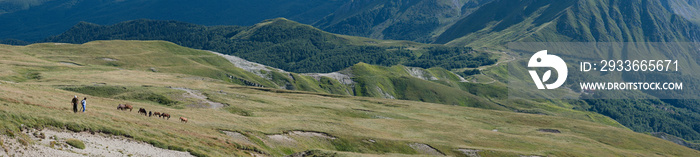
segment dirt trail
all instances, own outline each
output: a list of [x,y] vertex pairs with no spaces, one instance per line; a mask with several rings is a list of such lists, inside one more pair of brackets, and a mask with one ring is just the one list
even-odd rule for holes
[[[500,60],[496,63],[492,65],[482,66],[477,68],[477,69],[482,70],[493,67],[497,66],[502,63],[507,63],[515,60],[517,58],[514,56],[510,55],[505,52],[498,51],[493,53],[502,53],[503,55]],[[473,83],[487,84],[491,84],[496,82],[497,80],[490,77],[487,77],[492,80],[488,82],[478,82],[474,81]],[[480,75],[487,76],[483,74],[482,74],[478,74]],[[506,60],[503,60],[504,59]]]
[[213,109],[220,108],[221,108],[225,106],[225,104],[220,103],[209,100],[207,96],[205,96],[200,92],[199,91],[186,88],[176,87],[171,88],[174,89],[181,90],[186,92],[184,97],[190,98],[194,98],[199,99],[201,104],[208,104],[209,106],[209,108],[215,108]]

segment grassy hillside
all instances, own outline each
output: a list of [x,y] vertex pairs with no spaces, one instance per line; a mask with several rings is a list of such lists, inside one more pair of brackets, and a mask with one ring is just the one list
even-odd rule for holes
[[[338,73],[349,76],[351,83],[342,83],[334,78],[323,76],[319,77],[309,74],[299,74],[273,70],[265,72],[260,76],[235,66],[227,60],[209,52],[181,47],[169,42],[157,41],[138,42],[130,41],[96,41],[80,45],[48,43],[30,45],[24,48],[44,54],[42,58],[67,65],[86,67],[97,65],[121,69],[144,71],[154,73],[176,73],[194,76],[186,79],[196,79],[218,81],[223,83],[260,86],[270,88],[278,88],[319,93],[409,100],[501,110],[559,116],[607,124],[620,127],[620,125],[606,117],[580,111],[581,102],[541,101],[537,102],[508,100],[505,85],[499,82],[492,84],[484,84],[477,82],[467,82],[454,73],[441,68],[426,69],[400,66],[387,67],[360,63]],[[40,71],[45,70],[52,70],[56,68],[30,67],[20,67],[15,75],[0,76],[8,81],[20,82],[44,77]],[[148,97],[134,97],[133,94],[147,93],[164,94],[173,93],[166,91],[133,91],[129,88],[122,93],[104,97],[117,98],[137,98],[143,101],[153,101]],[[485,74],[479,76],[498,78],[492,74],[504,66],[499,66],[498,69],[484,71]],[[174,106],[182,109],[183,105],[174,104]],[[60,88],[76,88],[74,85]],[[98,85],[103,82],[93,82]],[[157,57],[145,57],[152,55]]]
[[[360,63],[338,73],[348,76],[349,82],[341,82],[335,77],[283,72],[272,70],[260,75],[235,67],[226,60],[208,52],[184,48],[171,43],[158,41],[144,42],[118,41],[98,41],[80,45],[47,43],[28,46],[35,50],[49,55],[45,59],[69,65],[82,66],[94,64],[116,68],[144,71],[155,73],[176,73],[196,76],[187,79],[203,79],[243,85],[263,86],[269,88],[278,88],[319,93],[409,100],[510,111],[565,117],[621,127],[619,123],[607,117],[585,111],[597,112],[614,118],[626,126],[640,132],[663,132],[693,141],[697,134],[692,125],[696,122],[693,117],[698,117],[692,101],[664,103],[663,107],[676,111],[671,113],[654,107],[644,110],[634,110],[633,114],[618,114],[621,110],[609,110],[618,107],[621,102],[581,101],[509,100],[504,82],[505,69],[503,65],[482,70],[482,74],[466,77],[464,81],[456,74],[441,68],[424,69],[401,66],[387,67]],[[134,99],[139,101],[161,103],[177,108],[183,108],[187,104],[173,104],[163,96],[177,91],[147,90],[140,88],[128,88],[122,94],[103,96],[118,99]],[[22,67],[14,75],[0,76],[2,79],[18,82],[45,77],[39,71],[56,69],[34,67],[30,68]],[[640,101],[638,105],[646,108],[655,103],[644,103]],[[72,88],[82,89],[78,86],[60,87],[66,90]],[[653,121],[664,121],[658,125],[648,125]],[[143,57],[153,54],[160,57]],[[675,116],[676,112],[687,116]],[[629,119],[641,119],[641,121],[633,121]],[[128,54],[130,55],[118,55],[114,53]],[[238,113],[247,113],[240,111],[234,111]]]
[[[321,93],[378,97],[394,97],[399,99],[414,100],[464,106],[489,106],[494,105],[487,101],[455,88],[448,87],[437,82],[453,82],[458,81],[457,76],[443,69],[430,70],[450,77],[444,76],[434,82],[413,78],[407,72],[405,66],[398,66],[387,68],[360,63],[351,68],[350,75],[356,76],[353,80],[360,84],[344,84],[332,78],[324,77],[315,78],[308,75],[275,71],[268,71],[262,77],[234,66],[227,60],[209,52],[181,47],[172,43],[160,41],[143,42],[121,41],[97,41],[80,45],[48,43],[27,46],[45,59],[69,65],[84,67],[91,67],[88,65],[99,65],[122,69],[146,71],[157,73],[175,73],[191,75],[200,77],[192,79],[207,79],[236,84],[245,85],[255,84],[259,86],[271,88],[280,88]],[[19,82],[25,81],[29,78],[41,78],[42,76],[38,71],[56,69],[45,67],[20,67],[20,75],[14,75],[0,76],[0,78],[10,81]],[[375,80],[380,76],[385,81],[379,82],[366,82]],[[409,92],[417,92],[408,94],[404,88],[414,88]],[[456,95],[470,95],[471,98],[462,98]],[[428,95],[424,95],[419,93],[435,93]],[[382,92],[390,92],[389,96]],[[425,76],[433,77],[432,73]],[[394,88],[395,84],[401,88]]]
[[[422,155],[423,150],[410,147],[424,144],[443,154],[451,156],[466,156],[462,151],[473,151],[482,156],[551,155],[562,156],[602,156],[607,155],[630,156],[696,156],[699,152],[649,135],[633,132],[625,128],[558,116],[530,114],[409,101],[344,96],[233,85],[214,77],[202,77],[211,66],[221,58],[197,53],[201,51],[177,48],[166,42],[100,41],[81,45],[59,44],[37,44],[24,47],[0,45],[0,77],[2,81],[0,99],[0,133],[20,138],[28,135],[20,133],[20,127],[67,129],[73,131],[90,131],[125,136],[163,148],[188,152],[198,156],[246,156],[256,154],[279,156],[310,150],[308,153],[348,155]],[[207,100],[228,104],[222,108],[193,108],[184,92],[173,87],[185,88],[201,92]],[[128,103],[140,108],[171,113],[175,119],[167,120],[144,117],[133,112],[115,110],[115,106],[121,103]],[[88,113],[71,114],[69,100],[73,95],[86,96],[89,101]],[[131,93],[150,93],[176,101],[175,105],[167,105],[139,97],[130,97]],[[189,118],[189,123],[181,123],[175,120],[181,116]],[[429,68],[428,72],[443,77],[439,70]],[[394,88],[410,88],[391,83]],[[217,69],[233,73],[236,69]],[[375,68],[367,67],[365,71],[371,72]],[[170,60],[165,60],[162,56],[169,56]],[[184,63],[189,66],[177,66]]]

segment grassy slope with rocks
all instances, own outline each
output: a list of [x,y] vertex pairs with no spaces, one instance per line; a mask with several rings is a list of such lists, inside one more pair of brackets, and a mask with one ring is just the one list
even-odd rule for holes
[[[232,84],[217,78],[203,79],[203,73],[190,70],[210,67],[202,61],[218,58],[202,51],[166,46],[172,44],[156,41],[99,41],[81,45],[59,44],[37,44],[26,46],[12,46],[0,45],[0,78],[2,82],[0,86],[0,117],[2,133],[21,137],[19,127],[54,127],[77,131],[93,131],[125,136],[163,148],[189,152],[194,155],[205,156],[220,156],[266,154],[274,156],[287,155],[308,150],[311,154],[368,155],[421,155],[411,145],[426,144],[444,154],[452,156],[464,156],[458,149],[472,149],[481,150],[478,154],[485,156],[552,155],[562,156],[579,155],[599,156],[604,155],[637,156],[645,155],[694,156],[700,152],[644,134],[632,132],[627,128],[558,116],[527,114],[420,102],[345,96],[242,86]],[[199,108],[180,108],[132,98],[114,98],[118,93],[108,92],[111,86],[127,87],[127,89],[153,91],[172,90],[166,87],[180,87],[198,90],[206,94],[210,100],[230,105],[221,109]],[[125,102],[139,108],[170,113],[175,117],[183,116],[189,118],[189,123],[181,123],[175,119],[167,120],[144,117],[132,112],[115,110],[115,105]],[[83,114],[71,114],[69,100],[74,95],[87,96],[89,101],[88,112]],[[160,57],[181,58],[178,64],[189,64],[184,67],[149,61],[138,60],[138,58],[156,58]],[[91,91],[80,91],[91,95],[64,90],[67,86],[96,87]],[[122,62],[118,64],[110,64],[102,57],[107,57]],[[562,133],[539,132],[539,129],[556,129]],[[128,62],[122,57],[131,57],[139,62]],[[224,132],[236,132],[242,136],[229,136]],[[166,95],[176,101],[179,94]],[[233,66],[227,62],[220,62],[222,66]],[[154,73],[149,67],[161,70]]]

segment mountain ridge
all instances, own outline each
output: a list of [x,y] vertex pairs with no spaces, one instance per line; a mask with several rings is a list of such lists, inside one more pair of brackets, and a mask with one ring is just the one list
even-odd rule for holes
[[[523,1],[521,4],[519,0],[497,0],[482,7],[447,30],[445,34],[438,37],[437,43],[444,43],[457,46],[480,45],[495,46],[502,45],[508,42],[522,41],[529,42],[584,42],[588,41],[605,42],[671,42],[694,41],[700,40],[700,26],[668,10],[664,6],[666,1],[658,1],[636,0],[629,1],[601,0],[553,1]],[[511,17],[516,21],[501,21],[501,18],[483,19],[478,18],[499,15],[488,11],[499,10],[519,10],[514,8],[528,8],[521,13],[513,12],[508,12],[501,17]],[[473,22],[482,23],[479,27],[474,26]]]
[[[176,10],[189,3],[170,3],[161,8],[150,11],[122,9],[113,11],[131,5],[147,8],[166,3],[161,0],[157,1],[132,0],[120,2],[103,0],[99,1],[84,1],[53,0],[34,3],[18,3],[10,5],[5,14],[0,14],[0,21],[8,21],[0,24],[6,31],[0,30],[0,38],[7,39],[15,38],[32,42],[59,33],[81,20],[104,25],[123,21],[147,18],[184,21],[205,25],[252,25],[264,19],[283,17],[309,24],[328,32],[379,39],[407,40],[425,43],[452,43],[449,45],[462,46],[497,47],[511,41],[644,41],[652,42],[671,41],[697,41],[700,14],[696,13],[700,6],[691,0],[634,0],[630,1],[602,0],[545,1],[519,0],[386,0],[376,1],[360,0],[352,1],[346,0],[274,3],[273,9],[279,12],[270,13],[258,10],[249,11],[257,6],[252,2],[216,2],[223,4],[217,5],[192,4],[193,10],[206,10],[220,16],[207,16],[195,19],[183,19],[173,18],[182,16],[163,15],[164,10]],[[102,18],[62,17],[72,11],[86,14],[97,11],[111,14],[96,14]],[[42,12],[50,12],[54,19],[64,19],[60,21],[53,21],[41,18],[26,22],[24,16],[31,16]],[[254,16],[224,16],[234,14],[247,14],[251,12],[259,13]],[[494,13],[493,11],[510,5],[507,11]],[[520,8],[528,9],[528,15],[519,15],[524,10]],[[567,7],[562,15],[560,6]],[[138,12],[149,16],[135,16]],[[116,15],[130,15],[123,17],[115,18]],[[490,20],[481,17],[493,17]],[[219,17],[232,17],[226,19]]]
[[407,40],[428,43],[432,42],[435,35],[439,34],[449,25],[463,16],[468,14],[480,5],[492,1],[490,0],[439,0],[435,1],[421,0],[392,0],[374,1],[360,0],[349,2],[342,6],[335,12],[312,24],[314,26],[330,32],[349,35],[369,37],[379,39]]
[[177,20],[206,25],[251,25],[265,19],[284,17],[307,23],[311,23],[321,18],[349,0],[268,0],[258,1],[236,0],[204,0],[195,2],[184,0],[43,0],[23,1],[12,0],[5,2],[9,8],[6,13],[0,15],[0,39],[12,38],[32,42],[56,35],[64,31],[80,21],[108,25],[128,20],[145,19]]

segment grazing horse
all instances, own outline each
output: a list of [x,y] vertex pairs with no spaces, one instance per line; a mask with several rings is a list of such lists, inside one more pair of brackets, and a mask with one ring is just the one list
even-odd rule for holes
[[118,110],[122,110],[123,111],[127,109],[129,109],[131,112],[133,108],[131,105],[125,104],[119,104],[117,107]]
[[161,113],[161,117],[165,119],[167,116],[168,121],[171,116],[169,114],[165,113]]
[[141,113],[144,114],[145,117],[147,114],[146,110],[144,108],[140,108],[138,112],[140,115]]
[[160,117],[161,115],[161,113],[159,112],[154,112],[154,116],[156,116]]
[[149,118],[150,117],[152,116],[152,112],[150,110],[148,113]]
[[184,117],[180,117],[181,122],[187,123],[188,121],[188,119]]

